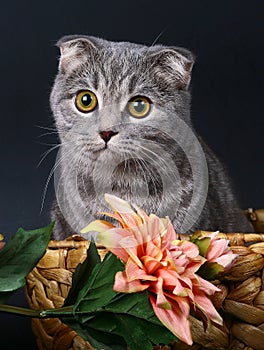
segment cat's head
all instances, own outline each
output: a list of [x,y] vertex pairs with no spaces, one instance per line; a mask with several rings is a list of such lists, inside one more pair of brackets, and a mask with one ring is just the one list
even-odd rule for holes
[[[115,194],[144,208],[148,213],[153,212],[173,218],[181,202],[188,206],[194,188],[198,189],[198,194],[207,193],[201,189],[205,181],[204,169],[207,169],[200,144],[192,130],[190,119],[190,94],[189,87],[194,59],[190,52],[181,48],[156,45],[150,47],[126,42],[113,42],[86,36],[69,36],[61,39],[58,43],[61,53],[58,72],[51,95],[51,106],[62,145],[62,153],[57,165],[63,164],[58,176],[56,193],[61,193],[60,207],[64,208],[63,212],[67,219],[85,217],[88,211],[92,213],[105,210],[104,205],[98,200],[106,192]],[[64,179],[65,192],[60,191],[60,178]],[[196,210],[196,217],[191,210],[192,223],[200,212]],[[195,197],[194,204],[203,202]]]
[[139,140],[143,138],[156,139],[160,138],[161,130],[169,135],[175,124],[175,118],[180,118],[189,124],[190,106],[190,98],[189,87],[193,62],[193,55],[188,51],[181,48],[156,45],[150,47],[126,42],[112,42],[93,37],[81,36],[65,36],[58,43],[61,53],[59,65],[59,71],[51,95],[51,106],[62,143],[71,140],[78,150],[84,149],[89,154],[97,155],[101,152],[112,149],[115,153],[122,150],[125,144],[129,141]]

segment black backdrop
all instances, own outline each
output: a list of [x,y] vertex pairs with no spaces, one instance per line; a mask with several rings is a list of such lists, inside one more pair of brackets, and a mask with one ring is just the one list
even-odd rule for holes
[[[51,144],[57,143],[56,134],[40,136],[47,132],[38,126],[48,127],[53,123],[49,107],[49,93],[57,68],[58,51],[53,44],[64,34],[88,34],[103,37],[107,39],[133,41],[150,45],[161,32],[158,43],[188,47],[198,56],[193,75],[193,119],[196,127],[227,166],[231,176],[242,207],[264,207],[263,156],[263,66],[264,40],[263,3],[259,0],[233,0],[217,2],[209,0],[167,1],[148,0],[128,2],[120,0],[110,1],[26,1],[13,0],[0,5],[1,49],[0,63],[1,70],[0,141],[0,232],[5,234],[7,241],[19,226],[29,229],[37,228],[49,222],[48,211],[53,192],[53,180],[49,185],[42,212],[40,212],[42,195],[45,184],[55,160],[56,152],[52,152],[37,168],[42,153],[49,149]],[[30,327],[30,320],[19,317],[0,314],[0,347],[4,349],[35,349],[36,345]],[[8,301],[13,304],[26,306],[22,290]]]

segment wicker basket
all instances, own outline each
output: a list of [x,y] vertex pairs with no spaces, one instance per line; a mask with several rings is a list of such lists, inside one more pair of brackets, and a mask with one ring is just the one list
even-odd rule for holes
[[[224,293],[217,293],[213,298],[213,303],[224,319],[224,327],[211,326],[205,334],[199,315],[190,315],[194,345],[188,346],[180,342],[170,346],[157,346],[153,349],[168,350],[200,350],[207,349],[220,350],[224,349],[233,350],[264,350],[264,233],[244,234],[235,233],[231,234],[220,234],[229,240],[233,251],[239,255],[234,266],[222,280],[214,281],[217,286],[222,289]],[[26,295],[29,305],[33,309],[44,309],[61,307],[71,286],[72,274],[77,265],[85,260],[89,243],[78,236],[73,236],[63,241],[50,241],[45,255],[27,278]],[[68,350],[93,349],[92,345],[85,341],[66,325],[56,318],[50,319],[32,319],[32,327],[40,350]],[[246,214],[250,217],[257,231],[264,232],[264,210],[254,211],[249,209]],[[103,247],[97,247],[102,258],[106,251]],[[183,239],[188,239],[188,236],[182,236]]]

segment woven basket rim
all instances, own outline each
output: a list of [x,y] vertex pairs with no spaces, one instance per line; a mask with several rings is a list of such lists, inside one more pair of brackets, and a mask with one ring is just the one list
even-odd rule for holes
[[[224,233],[215,231],[213,232],[218,232],[218,237],[229,240],[230,245],[237,245],[252,244],[257,243],[264,242],[264,233]],[[71,248],[88,248],[91,242],[91,241],[84,238],[80,234],[75,234],[70,236],[63,240],[50,240],[47,249]],[[178,234],[178,239],[185,240],[189,240],[192,234]],[[201,236],[206,236],[214,231],[204,231],[198,230]],[[98,249],[105,249],[105,247],[99,243],[95,243]]]

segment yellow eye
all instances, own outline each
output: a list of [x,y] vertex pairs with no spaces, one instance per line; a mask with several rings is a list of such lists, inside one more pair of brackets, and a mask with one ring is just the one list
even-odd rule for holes
[[96,107],[98,103],[98,101],[96,95],[91,91],[87,90],[83,90],[78,93],[76,97],[75,104],[78,110],[83,113],[87,113],[93,111]]
[[149,114],[151,107],[151,101],[146,97],[140,96],[136,96],[131,99],[128,104],[128,110],[131,116],[138,118],[142,118],[147,116]]

